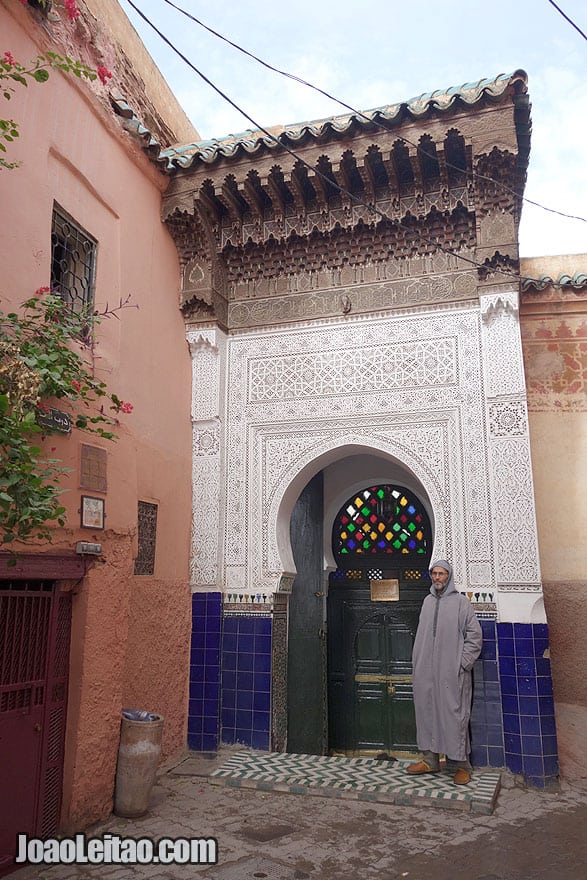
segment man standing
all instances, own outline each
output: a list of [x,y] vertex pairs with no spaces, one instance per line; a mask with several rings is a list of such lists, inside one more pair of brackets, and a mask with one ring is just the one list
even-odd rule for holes
[[412,775],[440,772],[439,757],[444,754],[449,765],[456,770],[453,781],[457,784],[467,784],[471,777],[471,766],[469,762],[470,743],[468,729],[471,709],[472,689],[472,668],[482,649],[482,630],[467,597],[457,591],[453,579],[452,566],[446,560],[439,560],[430,567],[432,586],[423,603],[413,649],[413,685],[418,747],[423,753],[423,760],[408,766],[406,771]]

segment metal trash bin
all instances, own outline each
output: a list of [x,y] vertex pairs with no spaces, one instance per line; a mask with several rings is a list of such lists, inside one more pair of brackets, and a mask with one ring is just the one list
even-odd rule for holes
[[123,709],[122,714],[114,799],[114,813],[120,817],[135,818],[142,816],[147,812],[151,790],[155,780],[160,757],[164,718],[157,714],[135,709]]

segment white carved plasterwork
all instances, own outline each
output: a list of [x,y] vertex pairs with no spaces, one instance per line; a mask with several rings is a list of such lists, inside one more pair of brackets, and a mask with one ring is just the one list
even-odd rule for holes
[[494,529],[497,563],[497,576],[499,584],[540,584],[540,573],[529,440],[527,436],[501,437],[492,441],[490,445],[490,474],[495,515]]
[[[237,335],[229,339],[229,377],[227,385],[227,456],[225,493],[228,498],[224,551],[227,574],[247,564],[250,578],[260,578],[263,571],[279,571],[279,560],[270,539],[277,497],[296,472],[328,448],[353,442],[378,452],[384,450],[418,473],[437,509],[436,544],[462,561],[458,564],[466,580],[466,560],[490,563],[492,550],[490,511],[487,487],[487,454],[484,402],[482,395],[479,312],[472,308],[388,318],[357,319],[311,327]],[[345,355],[351,351],[353,370],[344,374]],[[449,435],[437,429],[443,418],[450,426]],[[397,380],[396,367],[403,371],[404,382]],[[263,540],[259,542],[259,526],[263,524]]]
[[[194,394],[194,463],[193,584],[213,583],[238,591],[280,590],[291,573],[285,570],[277,538],[277,522],[286,492],[297,474],[312,472],[313,461],[333,461],[360,449],[400,462],[418,478],[432,508],[436,549],[454,560],[460,588],[497,588],[506,597],[512,589],[539,589],[536,535],[519,329],[515,311],[504,306],[504,293],[483,297],[482,309],[472,306],[364,318],[352,316],[311,325],[234,334],[227,338],[214,329],[194,330],[191,340],[195,387]],[[219,555],[215,546],[219,528],[222,537]]]
[[518,304],[518,293],[514,291],[507,293],[503,292],[480,296],[482,345],[486,394],[490,398],[506,395],[520,394],[525,392],[525,381],[519,323]]
[[220,456],[216,454],[205,457],[194,455],[192,466],[192,492],[193,502],[192,506],[190,576],[191,588],[204,588],[217,589],[218,577],[218,538],[220,522],[218,516],[220,504],[219,490],[220,486]]
[[220,425],[218,419],[206,421],[196,422],[193,426],[193,453],[194,457],[219,455],[220,447]]
[[205,328],[187,332],[187,337],[192,359],[192,420],[206,420],[219,416],[220,400],[219,390],[224,368],[225,335],[215,328]]
[[223,524],[221,488],[221,471],[223,436],[223,424],[220,414],[221,391],[225,375],[225,335],[215,327],[188,331],[187,337],[192,357],[192,504],[190,582],[193,589],[217,589],[219,580],[219,535]]
[[516,436],[527,437],[529,429],[528,425],[527,406],[524,399],[504,399],[499,401],[493,401],[489,403],[489,426],[490,436],[495,438]]
[[412,469],[426,490],[435,511],[435,545],[437,555],[448,555],[460,563],[462,552],[462,542],[459,534],[453,535],[454,520],[450,515],[451,510],[460,510],[461,500],[449,475],[456,468],[455,441],[457,434],[455,413],[437,415],[433,422],[421,423],[409,418],[390,417],[366,429],[356,419],[353,424],[336,422],[318,425],[306,424],[303,438],[293,440],[287,433],[263,425],[255,430],[255,444],[259,450],[259,477],[264,505],[258,504],[256,495],[251,501],[251,516],[262,525],[262,553],[258,563],[260,567],[252,571],[253,577],[264,580],[266,572],[278,569],[281,562],[273,532],[283,496],[294,474],[332,449],[350,446],[372,448],[389,454],[404,461],[409,460]]
[[494,583],[492,564],[488,563],[470,563],[468,567],[469,573],[469,585],[472,587],[491,587]]
[[311,397],[337,397],[341,395],[369,393],[407,388],[454,385],[457,379],[456,362],[456,342],[454,338],[441,338],[386,345],[385,358],[382,358],[381,346],[366,346],[315,353],[300,353],[251,359],[249,365],[248,387],[250,403]]

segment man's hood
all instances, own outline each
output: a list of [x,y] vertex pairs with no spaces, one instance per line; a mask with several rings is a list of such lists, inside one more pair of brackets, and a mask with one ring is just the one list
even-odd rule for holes
[[[441,567],[449,572],[449,578],[445,588],[440,595],[441,598],[451,593],[457,592],[454,582],[452,565],[446,560],[439,559],[434,561],[429,568],[429,574],[435,566]],[[430,589],[430,593],[437,598],[438,594],[432,582]]]

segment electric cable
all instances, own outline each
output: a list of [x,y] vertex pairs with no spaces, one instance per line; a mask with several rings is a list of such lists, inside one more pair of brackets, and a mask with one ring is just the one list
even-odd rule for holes
[[[194,72],[228,103],[242,115],[258,130],[262,132],[270,139],[316,175],[322,179],[332,188],[349,197],[355,202],[394,226],[407,228],[423,241],[444,253],[465,262],[479,270],[488,271],[490,267],[474,260],[446,247],[424,235],[412,227],[406,227],[402,221],[391,218],[375,206],[367,203],[357,196],[342,187],[304,159],[256,121],[217,86],[184,55],[131,0],[126,1],[143,20]],[[498,273],[514,278],[518,281],[527,280],[527,277],[500,267]],[[551,286],[561,288],[565,285],[553,282]]]
[[587,36],[575,22],[552,0],[547,0],[562,16],[585,40],[587,40]]
[[[368,116],[363,112],[357,110],[350,105],[319,87],[293,74],[275,67],[239,45],[212,28],[190,13],[178,6],[171,0],[162,0],[167,4],[210,33],[271,71],[290,79],[315,91],[350,111],[354,115],[386,131],[390,130],[376,119]],[[553,214],[567,218],[587,223],[587,218],[577,215],[573,215],[544,205],[525,196],[521,196],[514,189],[499,181],[474,169],[470,171],[461,168],[445,160],[446,167],[451,168],[474,178],[490,182],[527,203]],[[435,160],[436,156],[426,151],[422,146],[411,141],[404,136],[398,134],[398,140],[411,146],[424,156]]]

